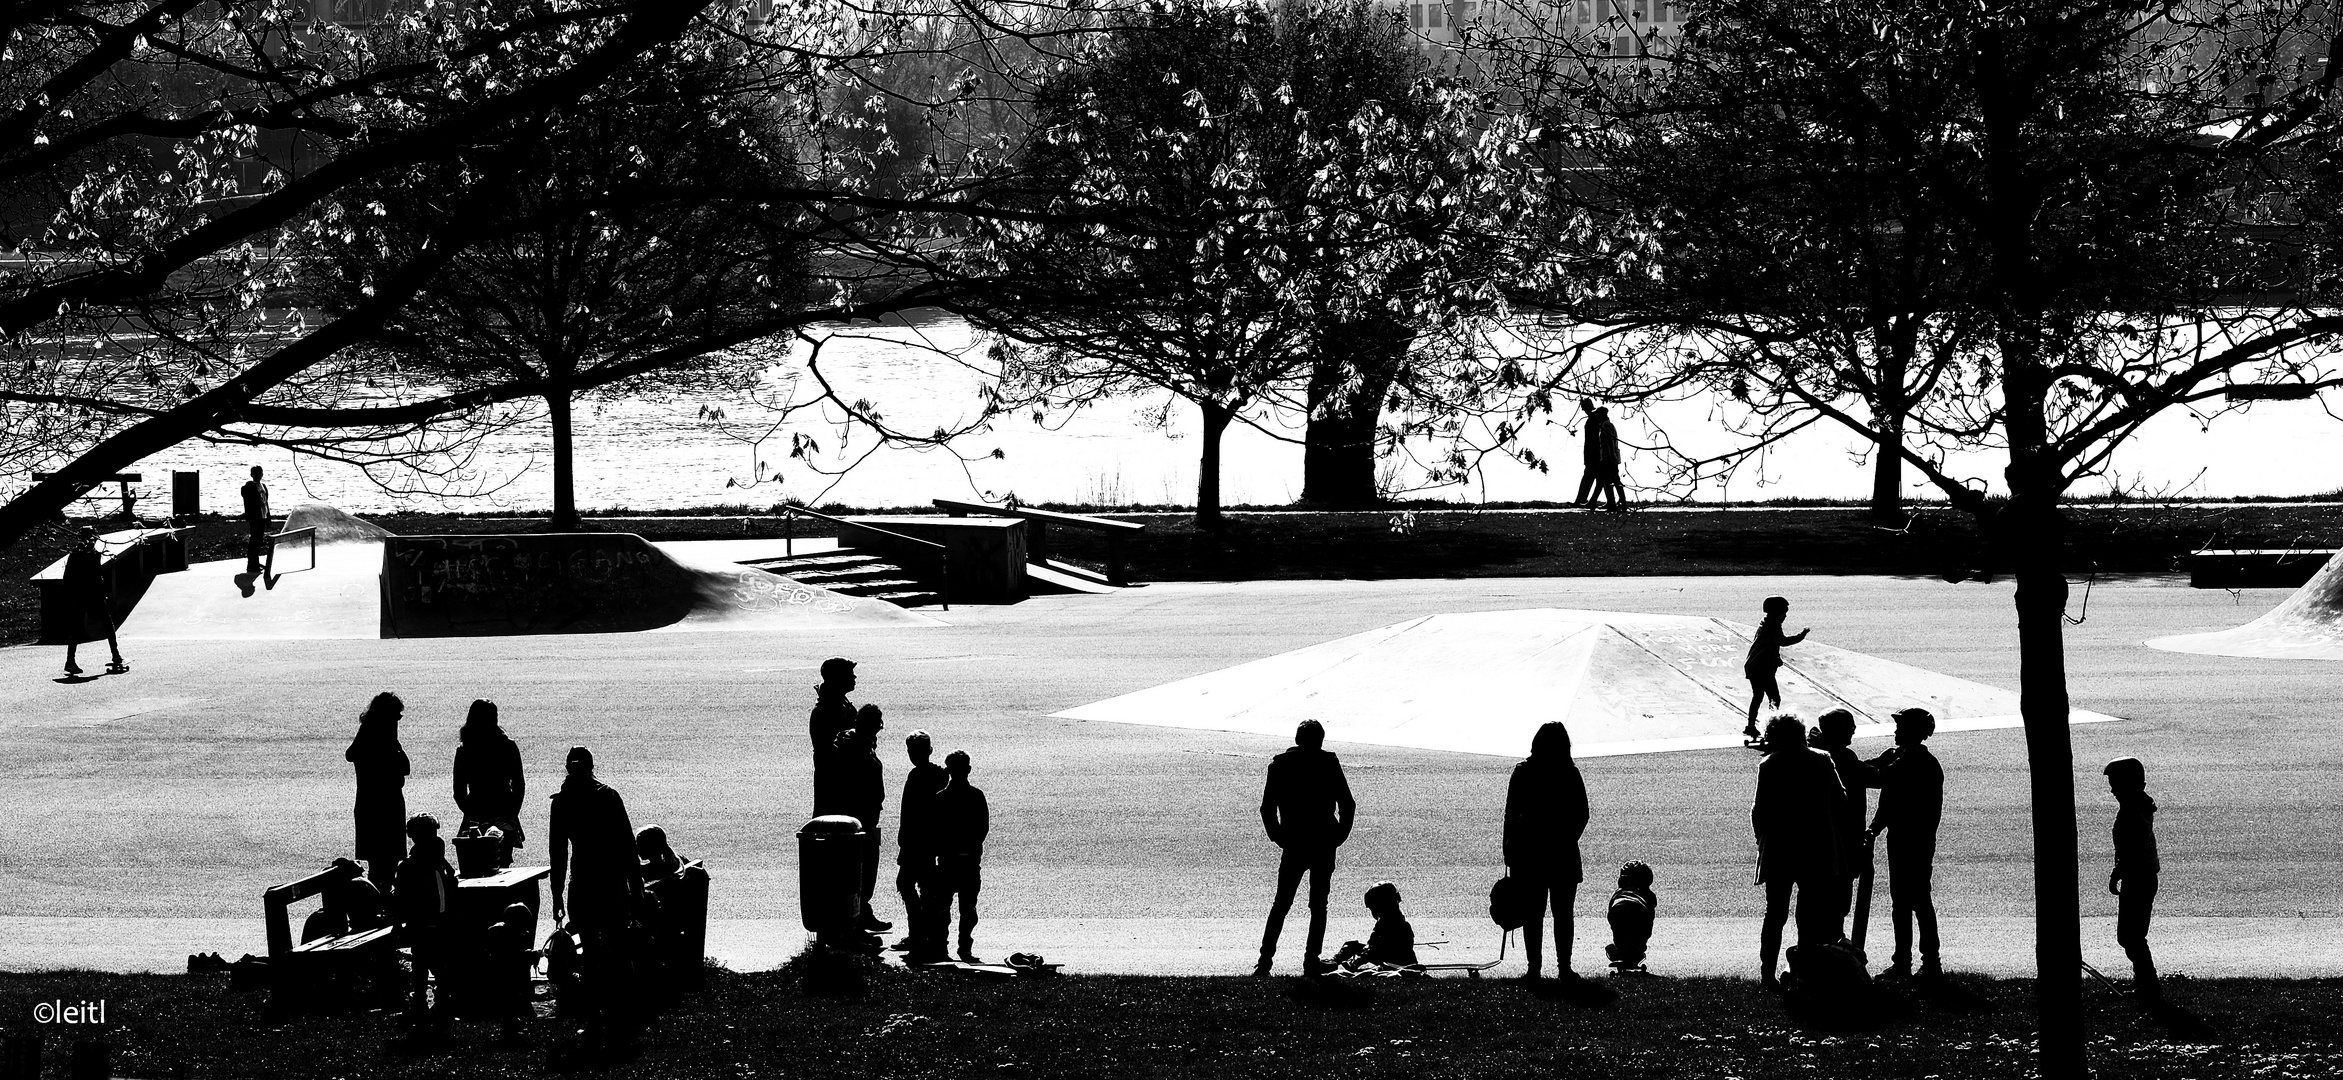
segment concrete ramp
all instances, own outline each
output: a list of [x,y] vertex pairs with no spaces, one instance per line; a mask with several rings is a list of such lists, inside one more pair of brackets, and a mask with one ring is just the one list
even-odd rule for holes
[[2247,624],[2224,631],[2162,637],[2145,642],[2149,647],[2165,651],[2254,658],[2343,660],[2343,555],[2331,556],[2317,574],[2271,611]]
[[273,576],[249,574],[243,558],[191,564],[185,572],[158,576],[120,630],[122,637],[137,640],[219,640],[379,638],[381,538],[390,534],[381,527],[327,506],[311,504],[291,510],[283,531],[314,530],[314,545],[306,535],[279,542],[275,552]]
[[[1523,756],[1536,726],[1551,719],[1568,723],[1580,757],[1739,746],[1749,690],[1741,666],[1754,630],[1747,625],[1711,618],[1557,609],[1431,615],[1058,713],[1065,718],[1289,736],[1299,720],[1315,718],[1328,724],[1329,740],[1514,757]],[[1860,737],[1891,734],[1890,713],[1913,705],[1931,710],[1943,731],[2020,726],[2018,696],[2004,690],[1809,641],[1785,651],[1788,664],[1779,675],[1784,708],[1809,718],[1836,706],[1855,712]],[[2072,722],[2098,722],[2115,718],[2076,710]]]

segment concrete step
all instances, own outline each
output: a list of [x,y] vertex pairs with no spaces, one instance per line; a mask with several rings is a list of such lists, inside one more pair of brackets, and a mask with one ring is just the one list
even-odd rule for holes
[[741,564],[848,596],[883,600],[901,607],[925,606],[939,603],[939,597],[925,584],[897,565],[875,556],[849,553],[825,553],[794,558],[762,559]]

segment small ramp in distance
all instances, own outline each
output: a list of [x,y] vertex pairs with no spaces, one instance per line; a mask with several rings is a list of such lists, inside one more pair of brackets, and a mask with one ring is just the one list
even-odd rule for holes
[[389,531],[328,506],[310,504],[292,509],[281,532],[300,535],[278,542],[274,576],[248,573],[243,558],[194,563],[184,572],[159,576],[119,631],[125,637],[146,640],[242,640],[379,638],[381,539]]
[[[1739,746],[1749,691],[1741,666],[1754,628],[1715,618],[1559,609],[1531,609],[1427,616],[1056,713],[1071,719],[1243,732],[1284,737],[1304,718],[1325,721],[1331,741],[1520,757],[1539,723],[1557,719],[1569,725],[1578,756],[1602,756]],[[1837,706],[1856,713],[1859,737],[1891,734],[1890,714],[1915,705],[1932,711],[1942,732],[2019,726],[2017,693],[1810,641],[1785,651],[1783,708],[1809,718]],[[2116,718],[2075,709],[2071,722],[2101,722]]]
[[2248,623],[2225,631],[2160,637],[2145,642],[2149,647],[2165,651],[2252,658],[2343,660],[2343,555],[2332,556],[2314,576],[2271,611]]

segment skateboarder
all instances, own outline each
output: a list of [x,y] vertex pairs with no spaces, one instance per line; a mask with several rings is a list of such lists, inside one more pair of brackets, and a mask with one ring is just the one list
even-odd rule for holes
[[76,663],[76,654],[83,627],[93,613],[102,623],[112,658],[106,671],[118,674],[129,670],[120,653],[110,605],[110,591],[96,547],[97,535],[94,529],[83,527],[78,533],[75,546],[66,558],[62,579],[66,593],[77,603],[84,616],[76,622],[67,649],[64,671],[67,676],[82,674],[83,669]]
[[1886,980],[1911,976],[1913,921],[1919,923],[1920,978],[1941,976],[1937,922],[1932,900],[1932,867],[1943,800],[1942,766],[1923,743],[1935,730],[1934,716],[1924,709],[1912,708],[1894,713],[1896,746],[1869,763],[1877,774],[1882,794],[1869,834],[1886,833],[1895,945],[1891,965],[1878,976]]
[[251,479],[241,486],[244,519],[248,530],[248,572],[261,572],[263,558],[268,548],[271,512],[268,488],[263,481],[263,467],[254,465],[250,471]]
[[1745,661],[1745,675],[1752,687],[1744,733],[1745,742],[1754,746],[1760,741],[1756,720],[1761,704],[1777,709],[1782,702],[1776,674],[1783,665],[1780,649],[1801,643],[1811,631],[1806,627],[1792,637],[1782,633],[1790,603],[1782,596],[1770,596],[1763,601],[1764,617],[1755,634]]
[[1266,925],[1254,976],[1268,976],[1285,919],[1304,873],[1310,877],[1308,900],[1310,918],[1305,951],[1304,974],[1321,974],[1330,968],[1322,958],[1329,889],[1337,848],[1346,841],[1355,820],[1355,804],[1337,756],[1323,749],[1324,727],[1316,720],[1303,720],[1297,727],[1293,746],[1272,759],[1259,809],[1267,835],[1281,850],[1276,891]]
[[2120,807],[2113,826],[2115,861],[2107,887],[2119,900],[2116,937],[2134,966],[2134,993],[2149,1002],[2161,997],[2160,984],[2147,937],[2160,869],[2153,825],[2156,804],[2145,790],[2144,766],[2137,758],[2125,757],[2109,762],[2102,771]]

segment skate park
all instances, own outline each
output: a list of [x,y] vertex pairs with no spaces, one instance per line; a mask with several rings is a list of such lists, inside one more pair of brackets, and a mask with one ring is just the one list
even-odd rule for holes
[[[0,967],[170,970],[195,951],[259,951],[259,891],[322,864],[348,846],[350,781],[341,750],[367,697],[386,688],[406,698],[410,810],[443,810],[456,726],[472,698],[495,699],[532,775],[549,790],[567,746],[590,745],[642,824],[655,822],[713,873],[709,952],[738,969],[770,967],[799,950],[794,836],[811,798],[803,725],[821,659],[845,654],[862,664],[858,699],[887,709],[891,750],[914,727],[971,754],[995,805],[982,949],[1042,951],[1076,971],[1184,974],[1240,972],[1253,949],[1276,860],[1255,815],[1266,759],[1287,745],[1293,711],[1318,712],[1359,796],[1359,824],[1334,879],[1332,940],[1365,932],[1357,895],[1378,879],[1399,882],[1435,959],[1488,960],[1499,941],[1485,914],[1507,769],[1559,703],[1554,684],[1512,678],[1527,637],[1569,641],[1654,617],[1724,628],[1750,621],[1763,596],[1789,596],[1814,645],[2015,701],[2016,647],[2009,584],[1829,576],[1160,583],[846,622],[759,616],[679,621],[662,631],[391,638],[365,632],[368,615],[364,566],[322,547],[318,565],[242,598],[232,568],[202,565],[160,579],[122,631],[138,662],[129,675],[59,683],[53,648],[0,649],[0,742],[13,806]],[[2156,925],[2173,973],[2331,975],[2343,931],[2333,897],[2331,664],[2150,649],[2144,642],[2242,627],[2290,601],[2293,589],[2194,590],[2174,576],[2096,582],[2066,640],[2075,749],[2087,959],[2114,964],[2113,899],[2092,888],[2108,857],[2102,761],[2134,755],[2149,763],[2167,870]],[[1752,886],[1748,802],[1756,755],[1738,746],[1733,721],[1672,748],[1629,745],[1636,717],[1615,715],[1580,734],[1594,820],[1582,842],[1591,883],[1630,857],[1654,866],[1661,903],[1652,967],[1673,974],[1749,974],[1761,898]],[[2014,976],[2032,967],[2024,736],[1987,702],[1933,740],[1948,777],[1937,886],[1948,968]],[[1393,696],[1356,676],[1368,672],[1457,707],[1375,719],[1368,707]],[[264,634],[204,607],[252,600],[275,605]],[[1810,715],[1844,698],[1785,677],[1786,707]],[[1195,704],[1217,682],[1259,708],[1215,715]],[[1649,687],[1591,702],[1587,716],[1667,696]],[[307,618],[309,607],[342,611],[341,635]],[[1580,940],[1598,941],[1599,911],[1582,904]]]

